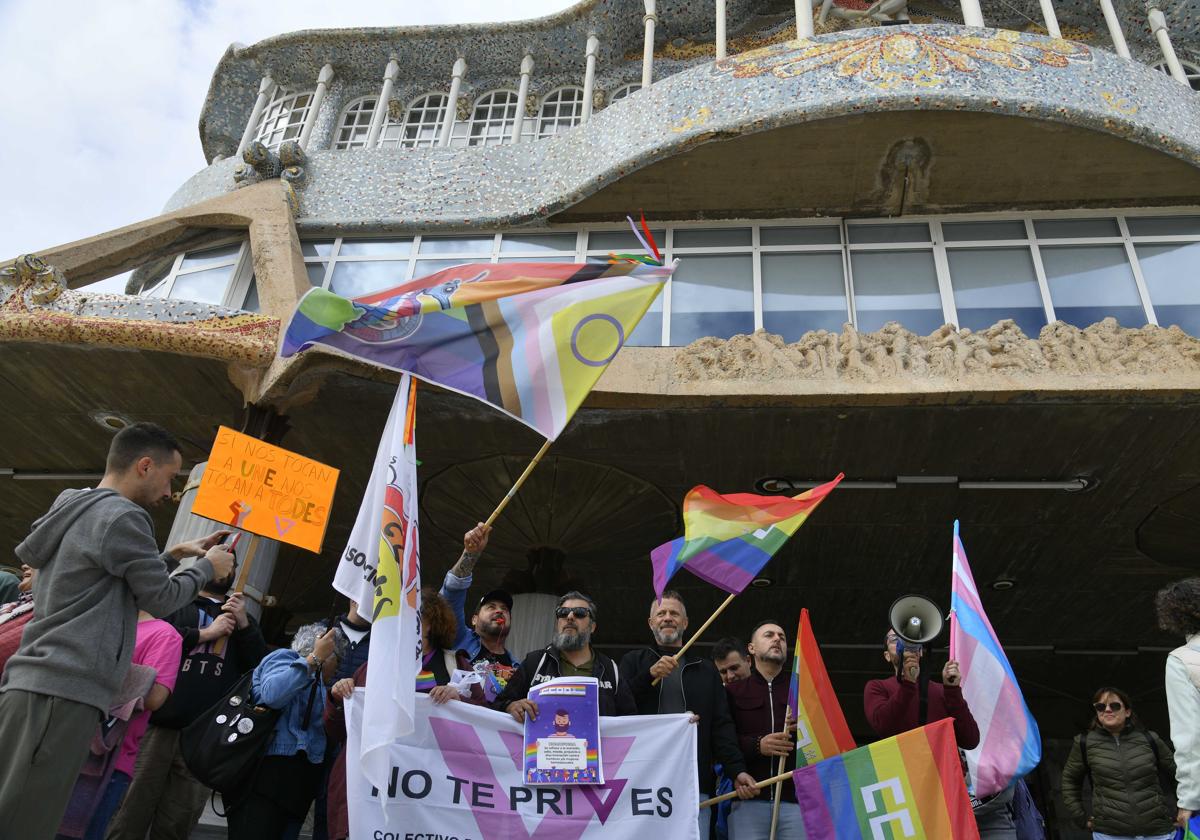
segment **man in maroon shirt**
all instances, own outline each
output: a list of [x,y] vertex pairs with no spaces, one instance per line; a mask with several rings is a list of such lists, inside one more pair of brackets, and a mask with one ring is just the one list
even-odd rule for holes
[[886,738],[948,717],[954,719],[954,730],[958,746],[963,749],[973,749],[979,744],[979,730],[962,693],[959,664],[952,659],[943,667],[941,683],[929,681],[927,676],[922,674],[920,666],[923,650],[906,649],[898,654],[897,635],[889,629],[886,639],[885,659],[893,669],[893,676],[868,682],[863,696],[867,721],[880,738]]

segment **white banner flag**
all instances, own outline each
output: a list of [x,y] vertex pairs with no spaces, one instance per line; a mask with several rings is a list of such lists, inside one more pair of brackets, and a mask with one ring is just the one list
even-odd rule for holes
[[415,382],[407,372],[402,377],[380,444],[362,503],[346,549],[335,573],[334,588],[358,603],[358,613],[373,624],[368,662],[370,683],[375,688],[363,711],[361,752],[352,751],[350,765],[361,765],[361,771],[376,784],[385,784],[388,771],[388,746],[395,738],[414,731],[413,699],[421,652],[420,611],[420,577],[415,440]]
[[[375,789],[353,762],[347,762],[347,792],[351,838],[406,840],[442,837],[469,840],[640,840],[647,838],[698,840],[698,799],[695,728],[686,714],[600,718],[605,784],[585,786],[532,786],[523,784],[523,729],[509,715],[458,701],[436,706],[426,695],[416,695],[416,731],[395,741],[389,748],[386,784]],[[358,689],[346,704],[347,748],[353,756],[360,741],[362,698],[376,689],[372,671],[366,689]]]

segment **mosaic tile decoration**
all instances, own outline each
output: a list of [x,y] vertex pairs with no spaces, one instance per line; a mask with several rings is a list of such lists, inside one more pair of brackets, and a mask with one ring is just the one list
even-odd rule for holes
[[[706,61],[667,78],[595,114],[590,122],[555,137],[531,143],[493,147],[311,151],[298,226],[331,230],[489,228],[536,224],[638,169],[712,138],[760,131],[851,114],[894,111],[963,110],[1031,118],[1087,128],[1137,143],[1200,166],[1200,112],[1194,92],[1149,67],[1121,59],[1106,50],[1030,33],[941,25],[858,28],[770,46],[718,62]],[[167,209],[179,208],[231,189],[233,161],[223,161],[196,174],[173,197]]]

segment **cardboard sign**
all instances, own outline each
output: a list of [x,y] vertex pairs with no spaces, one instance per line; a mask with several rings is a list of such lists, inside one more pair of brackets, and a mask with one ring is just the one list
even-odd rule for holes
[[272,539],[319,553],[327,526],[339,470],[226,427],[220,426],[193,505],[192,513]]

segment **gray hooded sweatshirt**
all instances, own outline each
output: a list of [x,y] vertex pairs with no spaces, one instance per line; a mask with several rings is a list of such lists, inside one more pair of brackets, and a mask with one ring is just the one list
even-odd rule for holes
[[213,574],[211,563],[200,557],[192,567],[169,576],[176,563],[168,553],[159,554],[149,513],[140,506],[111,489],[67,490],[57,498],[48,513],[34,522],[31,534],[15,549],[20,560],[37,570],[34,599],[34,618],[26,625],[19,650],[7,662],[0,691],[15,689],[68,699],[106,712],[122,684],[133,654],[138,608],[161,618],[190,603]]

